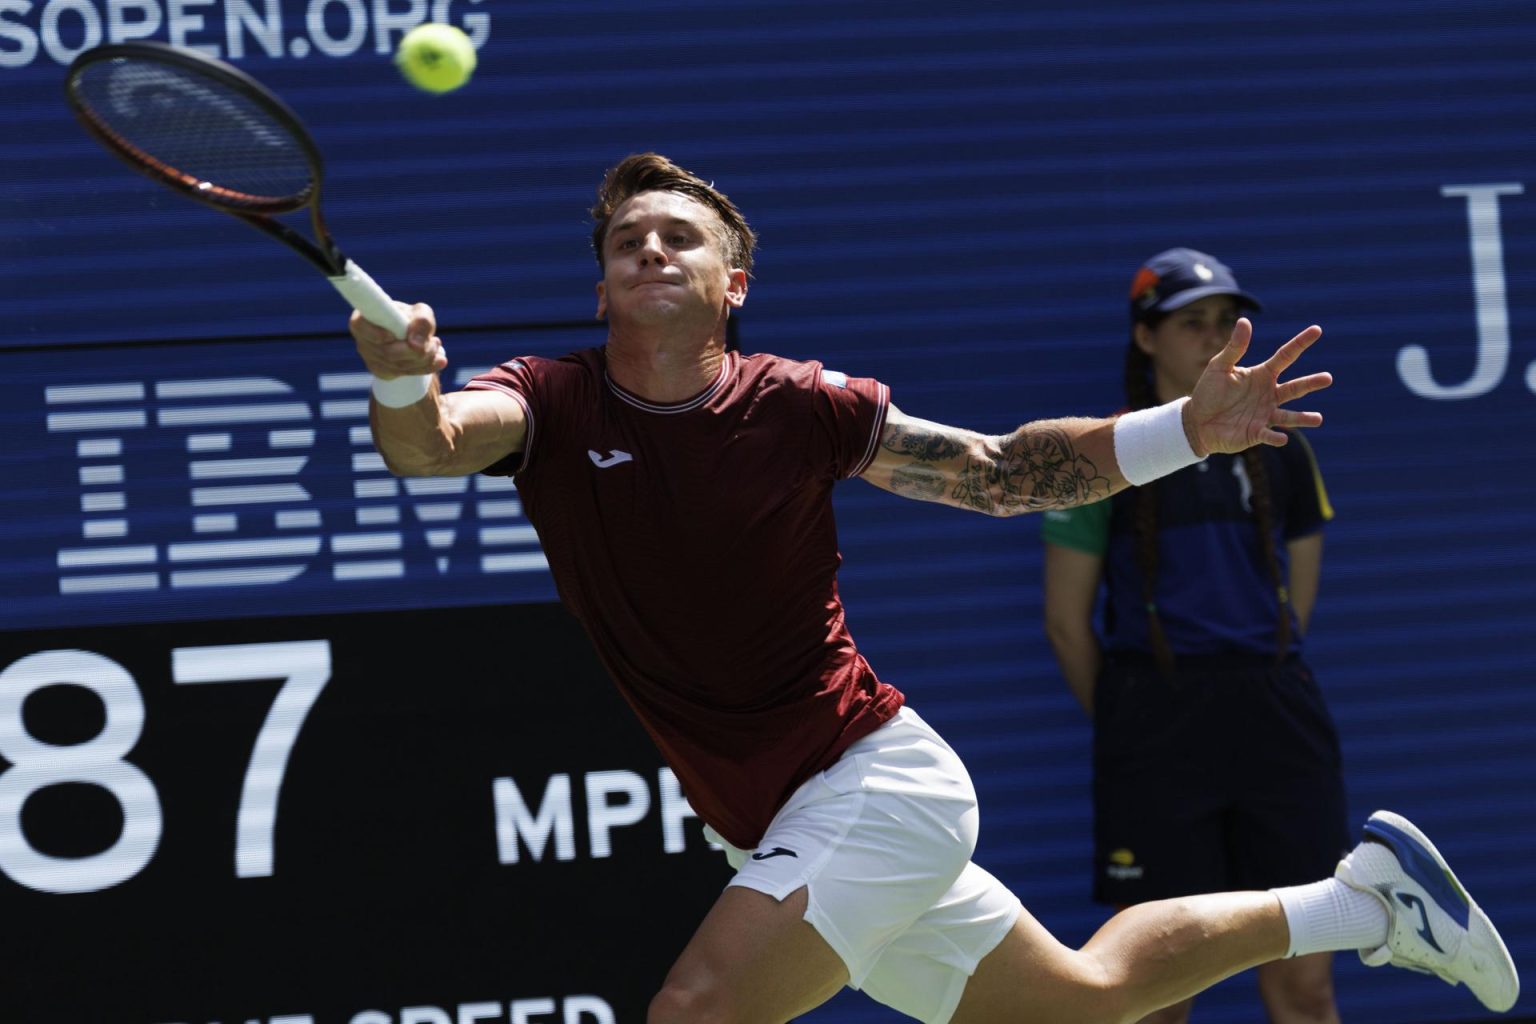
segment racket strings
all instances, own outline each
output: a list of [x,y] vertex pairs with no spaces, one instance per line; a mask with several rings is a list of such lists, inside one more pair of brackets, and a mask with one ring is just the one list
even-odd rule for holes
[[148,170],[192,190],[209,201],[234,206],[297,208],[309,199],[315,175],[308,152],[289,126],[235,87],[190,68],[142,59],[116,58],[82,68],[70,86],[81,109],[111,143],[145,165]]

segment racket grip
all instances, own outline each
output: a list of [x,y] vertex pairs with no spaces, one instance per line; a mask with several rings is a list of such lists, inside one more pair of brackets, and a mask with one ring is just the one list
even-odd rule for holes
[[407,318],[386,292],[361,268],[349,258],[345,265],[343,275],[328,276],[329,281],[354,309],[370,322],[388,330],[397,338],[404,338],[408,322]]

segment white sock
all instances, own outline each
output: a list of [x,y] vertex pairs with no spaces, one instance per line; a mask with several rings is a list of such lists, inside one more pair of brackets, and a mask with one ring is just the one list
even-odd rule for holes
[[1270,890],[1280,901],[1289,927],[1290,937],[1286,958],[1326,951],[1365,950],[1378,948],[1386,943],[1389,925],[1387,910],[1375,895],[1353,888],[1333,877],[1316,883]]

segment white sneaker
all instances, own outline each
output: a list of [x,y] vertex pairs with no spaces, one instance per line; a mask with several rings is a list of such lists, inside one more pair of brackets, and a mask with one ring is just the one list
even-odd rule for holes
[[1487,1008],[1501,1013],[1513,1007],[1519,992],[1518,974],[1512,959],[1490,920],[1468,895],[1430,841],[1408,820],[1389,811],[1376,811],[1364,826],[1364,840],[1340,862],[1334,876],[1353,888],[1375,894],[1386,906],[1390,922],[1387,943],[1375,950],[1360,950],[1361,961],[1372,967],[1387,964],[1438,976],[1452,985],[1464,983]]

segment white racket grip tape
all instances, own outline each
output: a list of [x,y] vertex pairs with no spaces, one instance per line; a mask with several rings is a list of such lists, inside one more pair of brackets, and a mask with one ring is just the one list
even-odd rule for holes
[[327,277],[329,281],[354,309],[370,322],[388,330],[397,338],[404,338],[408,322],[407,318],[386,292],[361,268],[349,259],[345,266],[343,275]]
[[1140,486],[1202,461],[1189,444],[1182,420],[1183,407],[1190,401],[1187,397],[1166,404],[1121,415],[1115,422],[1113,436],[1115,456],[1121,473],[1131,485]]

